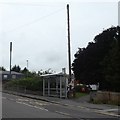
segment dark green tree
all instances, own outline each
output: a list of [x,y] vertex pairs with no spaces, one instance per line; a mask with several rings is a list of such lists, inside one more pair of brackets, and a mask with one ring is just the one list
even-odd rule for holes
[[1,72],[2,71],[6,71],[6,69],[2,66],[3,67],[0,67]]
[[19,66],[15,66],[17,65],[13,66],[11,70],[16,72],[20,72],[21,70],[20,66],[18,65]]
[[26,67],[22,70],[21,69],[21,73],[22,73],[27,77],[33,77],[31,78],[35,77],[38,77],[39,76],[34,70],[33,72],[29,71]]
[[117,28],[118,30],[116,36],[112,39],[114,39],[112,44],[111,45],[111,49],[109,51],[108,55],[106,56],[105,57],[101,63],[101,64],[103,67],[103,73],[106,83],[104,87],[105,87],[109,90],[114,91],[119,91],[120,93],[119,85],[120,87],[120,33],[119,35],[120,31],[119,27]]
[[29,71],[26,67],[25,67],[23,70],[20,71],[25,74]]
[[[107,83],[108,83],[105,76],[106,73],[102,71],[106,71],[104,65],[101,64],[102,60],[103,62],[106,56],[111,57],[107,55],[110,54],[111,46],[116,39],[119,40],[119,31],[120,27],[113,27],[108,29],[103,31],[103,32],[96,36],[95,37],[93,42],[89,42],[88,46],[85,48],[79,48],[79,49],[75,55],[75,60],[74,60],[72,65],[72,69],[75,75],[76,80],[78,80],[82,83],[89,84],[98,83],[99,81],[100,85],[100,89],[106,89]],[[116,51],[115,50],[111,50],[114,51]],[[117,55],[119,56],[118,53]],[[116,49],[116,47],[114,48]]]

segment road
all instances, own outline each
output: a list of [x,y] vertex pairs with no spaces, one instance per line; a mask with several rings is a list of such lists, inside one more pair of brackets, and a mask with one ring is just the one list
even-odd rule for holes
[[37,102],[39,101],[31,99],[26,98],[13,95],[5,94],[3,94],[2,101],[2,117],[5,118],[62,118],[66,117],[66,116],[53,112],[49,111],[42,106],[46,106],[45,105],[49,106],[49,103],[48,103],[41,101]]
[[47,102],[39,100],[32,99],[24,97],[17,96],[3,93],[2,98],[2,118],[75,118],[79,119],[84,118],[115,118],[107,115],[103,115],[96,112],[94,110],[80,107],[65,106],[58,104]]

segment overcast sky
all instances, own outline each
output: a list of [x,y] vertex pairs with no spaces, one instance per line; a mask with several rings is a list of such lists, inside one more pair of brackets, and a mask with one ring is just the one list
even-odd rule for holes
[[12,65],[20,65],[23,69],[27,64],[28,59],[28,66],[30,71],[46,70],[50,68],[56,72],[60,72],[63,67],[68,68],[68,64],[67,33],[67,15],[66,4],[69,3],[70,7],[70,15],[71,49],[72,63],[74,59],[74,55],[77,51],[79,47],[86,47],[89,42],[93,41],[94,37],[100,33],[105,29],[109,28],[113,25],[114,26],[118,26],[118,2],[114,0],[106,0],[106,2],[101,2],[96,0],[96,2],[92,1],[90,2],[86,1],[84,2],[79,0],[80,2],[73,0],[62,0],[60,1],[54,0],[6,0],[1,0],[0,5],[0,49],[0,53],[1,57],[0,62],[0,66],[4,66],[9,71],[9,45],[11,41],[13,43],[12,56]]

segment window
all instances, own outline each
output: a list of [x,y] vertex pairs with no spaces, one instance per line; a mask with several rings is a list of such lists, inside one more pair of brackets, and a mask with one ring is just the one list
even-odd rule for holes
[[7,79],[8,77],[8,75],[3,75],[3,79]]
[[16,75],[12,75],[12,78],[15,79],[16,79]]

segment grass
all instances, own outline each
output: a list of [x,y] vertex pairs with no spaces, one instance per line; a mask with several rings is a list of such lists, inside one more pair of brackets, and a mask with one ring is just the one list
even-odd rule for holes
[[99,101],[100,100],[96,101],[95,100],[90,103],[97,104],[104,104],[115,105],[120,106],[120,102],[116,101],[109,101],[105,100]]
[[78,98],[88,95],[88,93],[84,93],[76,92],[75,94],[75,98]]

